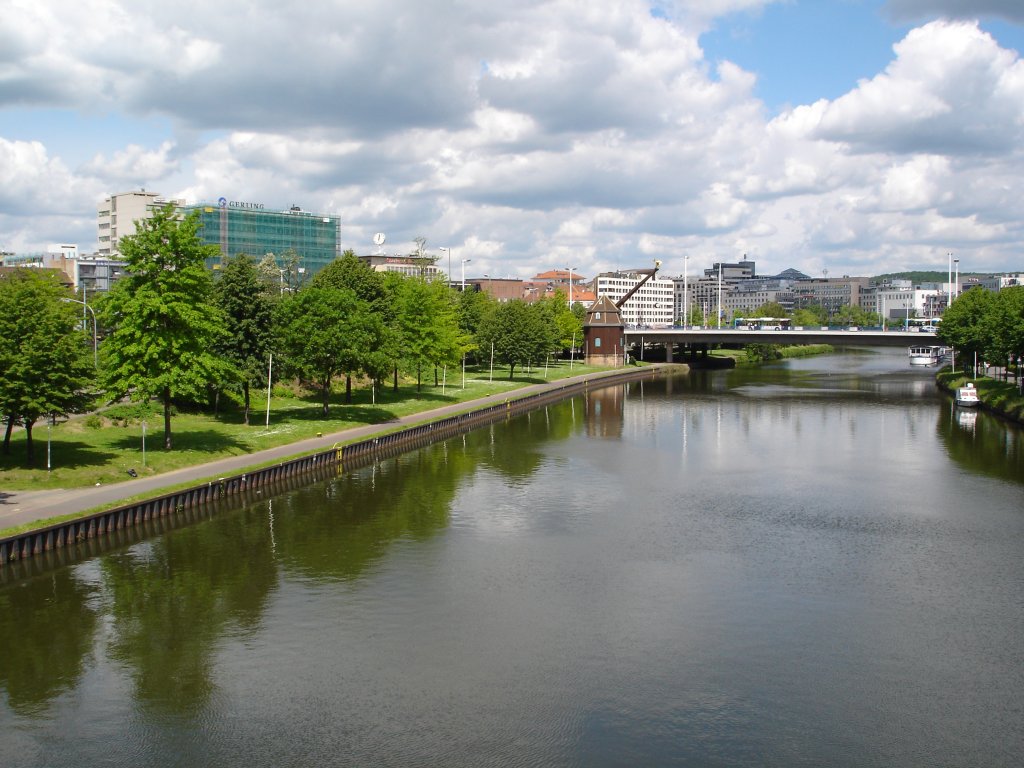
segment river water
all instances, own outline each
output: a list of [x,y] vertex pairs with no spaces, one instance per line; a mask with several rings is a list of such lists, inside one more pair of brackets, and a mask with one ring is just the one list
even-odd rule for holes
[[962,413],[934,389],[932,371],[910,369],[904,352],[875,351],[810,358],[750,371],[704,372],[610,388],[63,567],[7,574],[0,584],[0,765],[6,766],[706,766],[1018,766],[1024,763],[1024,451],[1019,430],[984,413]]

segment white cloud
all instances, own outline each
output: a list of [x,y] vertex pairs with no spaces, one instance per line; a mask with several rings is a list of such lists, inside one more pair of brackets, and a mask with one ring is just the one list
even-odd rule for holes
[[897,18],[917,20],[936,15],[942,15],[953,18],[975,19],[981,16],[994,16],[1017,22],[1024,22],[1024,6],[1017,0],[888,0],[887,4],[891,14]]
[[816,135],[827,140],[847,143],[854,151],[937,152],[952,154],[1002,153],[1016,149],[1024,138],[1024,62],[1002,48],[974,23],[936,21],[911,31],[895,48],[897,57],[884,73],[861,83],[855,90],[831,103],[823,112]]
[[[836,100],[799,105],[771,120],[753,94],[757,75],[728,61],[712,64],[704,59],[698,37],[723,14],[759,11],[769,1],[671,2],[552,0],[437,5],[404,0],[300,2],[133,4],[111,0],[82,0],[56,13],[51,5],[11,0],[14,12],[0,15],[0,112],[37,106],[74,114],[166,118],[170,134],[152,142],[130,137],[120,149],[84,152],[92,161],[71,169],[41,141],[14,140],[0,127],[2,240],[30,244],[37,224],[39,244],[76,236],[85,248],[93,247],[95,198],[136,185],[192,200],[241,199],[340,214],[344,245],[366,253],[376,230],[388,233],[388,248],[403,249],[419,235],[473,259],[474,273],[527,275],[567,263],[588,274],[665,256],[668,273],[680,273],[682,253],[728,259],[749,252],[761,271],[864,268],[887,258],[921,258],[963,246],[994,265],[1020,269],[1019,203],[1024,186],[1024,64],[972,22],[934,21],[915,29],[895,45],[891,63]],[[67,211],[65,236],[53,236],[53,222],[34,218],[40,210]],[[891,10],[910,12],[912,2],[892,3]]]

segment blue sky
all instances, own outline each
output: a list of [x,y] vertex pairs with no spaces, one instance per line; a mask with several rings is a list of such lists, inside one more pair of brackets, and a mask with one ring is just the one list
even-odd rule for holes
[[[709,61],[730,60],[759,76],[755,92],[773,113],[788,106],[811,103],[821,98],[835,99],[853,88],[859,79],[873,77],[893,59],[893,45],[903,38],[915,24],[894,19],[880,0],[794,0],[748,11],[735,12],[717,19],[700,40]],[[990,16],[981,18],[981,27],[989,32],[1004,46],[1024,52],[1024,28]]]
[[496,0],[484,4],[273,0],[142,4],[119,0],[9,0],[0,18],[0,250],[29,252],[63,241],[96,248],[95,206],[107,194],[141,188],[192,201],[229,197],[340,215],[344,247],[368,253],[374,232],[385,232],[394,251],[410,249],[416,236],[469,257],[479,273],[522,276],[573,263],[585,274],[662,260],[667,274],[679,274],[688,255],[691,271],[747,254],[764,274],[794,267],[810,274],[862,274],[944,267],[952,250],[967,270],[1024,272],[1024,225],[1018,213],[1024,186],[1024,3],[1015,0],[653,0]]

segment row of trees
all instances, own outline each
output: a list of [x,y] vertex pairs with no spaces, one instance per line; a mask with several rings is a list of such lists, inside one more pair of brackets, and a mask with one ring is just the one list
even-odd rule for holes
[[977,287],[967,290],[957,297],[943,314],[938,338],[955,349],[960,358],[970,360],[976,356],[982,359],[1008,367],[1024,358],[1024,286],[1016,286],[1003,289],[995,293]]
[[229,260],[215,281],[204,262],[220,255],[216,247],[203,245],[197,235],[198,217],[180,218],[171,205],[138,224],[137,234],[119,242],[127,274],[95,305],[104,334],[97,371],[89,344],[84,344],[75,299],[59,282],[37,271],[21,270],[0,283],[0,412],[7,421],[4,449],[8,453],[11,431],[18,422],[26,427],[29,461],[32,457],[31,428],[41,417],[73,414],[105,399],[159,400],[164,414],[164,448],[172,448],[171,416],[173,400],[201,402],[226,389],[237,388],[248,425],[251,388],[266,386],[269,366],[318,390],[323,416],[327,416],[334,382],[344,377],[346,402],[351,402],[354,380],[380,388],[389,377],[396,391],[402,376],[414,377],[419,390],[430,371],[437,385],[439,370],[473,356],[507,366],[511,379],[516,370],[581,341],[583,306],[568,307],[562,295],[529,304],[519,301],[501,303],[480,292],[457,292],[441,281],[376,272],[348,251],[304,285],[289,284],[287,292],[280,272],[241,254]]

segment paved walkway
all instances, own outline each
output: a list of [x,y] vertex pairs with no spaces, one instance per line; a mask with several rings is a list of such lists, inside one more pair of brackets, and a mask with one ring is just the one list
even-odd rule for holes
[[[158,495],[163,489],[189,482],[200,482],[208,478],[234,475],[253,465],[270,463],[329,448],[338,443],[355,441],[402,426],[410,426],[556,388],[578,381],[613,377],[624,370],[588,374],[525,387],[473,400],[449,405],[378,424],[355,427],[252,453],[230,457],[153,476],[128,480],[116,484],[92,487],[30,491],[0,491],[0,530],[54,517],[88,510],[145,494]],[[634,374],[636,369],[624,369]]]

